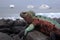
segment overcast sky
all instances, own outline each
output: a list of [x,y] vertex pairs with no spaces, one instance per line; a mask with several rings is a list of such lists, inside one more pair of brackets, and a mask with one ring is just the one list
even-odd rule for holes
[[[38,15],[42,15],[50,17],[60,17],[60,0],[0,0],[0,17],[19,17],[20,12],[26,10],[32,10]],[[49,6],[47,8],[49,8],[50,6],[51,9],[44,10],[46,9],[46,7],[42,7],[45,5]],[[13,5],[14,5],[14,8],[12,9],[8,6]],[[40,9],[41,8],[43,9]],[[44,15],[44,13],[45,13],[45,14]],[[49,13],[49,14],[48,15],[48,13]]]

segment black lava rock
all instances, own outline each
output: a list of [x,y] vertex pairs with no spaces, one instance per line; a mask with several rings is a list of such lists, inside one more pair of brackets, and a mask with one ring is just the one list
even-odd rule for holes
[[13,40],[13,38],[8,35],[4,33],[0,32],[0,40]]

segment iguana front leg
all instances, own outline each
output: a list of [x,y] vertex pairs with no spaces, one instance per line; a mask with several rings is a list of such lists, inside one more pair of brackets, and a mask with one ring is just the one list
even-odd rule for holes
[[34,25],[32,24],[30,24],[25,30],[24,36],[25,35],[30,31],[34,29]]

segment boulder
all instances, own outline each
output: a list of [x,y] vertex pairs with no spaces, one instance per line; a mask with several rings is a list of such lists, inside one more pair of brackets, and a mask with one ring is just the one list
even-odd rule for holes
[[25,26],[26,24],[26,22],[25,21],[20,19],[16,19],[14,23],[14,26]]
[[4,33],[0,32],[0,40],[13,40],[13,38],[12,38],[8,35]]
[[36,31],[35,31],[28,33],[28,34],[26,38],[26,40],[49,40],[47,38],[49,37],[45,35],[40,32]]
[[14,21],[10,19],[1,19],[0,22],[0,28],[6,28],[10,26],[12,26]]

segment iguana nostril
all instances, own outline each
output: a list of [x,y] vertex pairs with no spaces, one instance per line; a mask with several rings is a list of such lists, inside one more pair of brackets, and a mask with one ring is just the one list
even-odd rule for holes
[[23,12],[23,14],[26,14],[26,12]]
[[27,14],[25,12],[22,14]]

